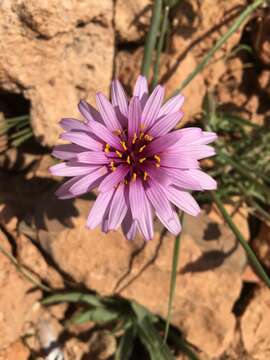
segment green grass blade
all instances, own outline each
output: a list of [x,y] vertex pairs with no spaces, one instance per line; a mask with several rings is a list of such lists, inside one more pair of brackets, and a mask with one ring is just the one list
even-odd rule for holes
[[226,222],[233,232],[237,239],[240,243],[244,249],[250,261],[250,262],[260,277],[266,284],[270,289],[270,280],[256,256],[255,254],[235,224],[227,211],[224,206],[218,195],[214,192],[211,192],[212,197],[223,217]]
[[75,324],[82,324],[90,321],[99,324],[104,324],[109,323],[118,319],[119,317],[119,313],[109,309],[101,307],[97,307],[99,308],[90,309],[73,316],[69,322]]
[[49,296],[40,302],[44,305],[48,305],[56,303],[66,302],[73,303],[78,303],[82,302],[92,306],[98,307],[103,306],[103,304],[98,297],[98,296],[90,294],[86,294],[78,292],[69,292],[65,293],[62,293],[56,294]]
[[133,349],[136,332],[136,331],[135,327],[129,327],[125,332],[121,338],[119,344],[119,345],[115,354],[114,360],[129,360]]
[[167,29],[168,24],[169,6],[166,6],[164,12],[162,24],[161,31],[157,47],[156,56],[154,67],[154,75],[153,80],[152,87],[155,87],[156,86],[158,82],[158,78],[159,64],[160,57],[164,43],[165,36]]
[[[176,236],[175,241],[173,253],[172,267],[170,285],[170,291],[169,295],[168,308],[166,322],[164,338],[164,342],[166,343],[168,335],[170,324],[171,317],[171,313],[173,302],[175,291],[176,284],[177,270],[178,262],[179,258],[180,242],[181,233]],[[180,220],[182,224],[183,222],[183,213],[181,213]]]
[[221,37],[219,39],[216,43],[197,66],[196,67],[187,77],[182,83],[178,89],[177,89],[173,95],[178,93],[182,91],[194,78],[197,74],[201,72],[208,63],[211,58],[215,53],[218,49],[220,49],[223,45],[238,29],[247,18],[261,5],[266,1],[264,0],[256,0],[248,6],[246,8],[237,19],[225,34]]
[[159,28],[161,15],[162,5],[162,0],[155,0],[153,5],[153,9],[152,14],[150,27],[149,31],[147,35],[146,42],[144,50],[143,62],[142,63],[141,73],[147,77],[148,78],[149,77],[150,67],[151,65],[153,52],[156,44],[157,35]]

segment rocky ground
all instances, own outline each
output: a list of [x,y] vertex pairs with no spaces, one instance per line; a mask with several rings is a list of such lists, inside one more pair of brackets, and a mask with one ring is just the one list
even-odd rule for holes
[[[96,90],[107,93],[112,76],[118,76],[129,92],[139,72],[145,38],[149,24],[151,0],[55,1],[5,0],[0,3],[1,14],[0,21],[0,111],[7,117],[22,115],[30,111],[31,123],[35,138],[20,148],[11,148],[0,153],[0,246],[6,253],[0,252],[0,359],[9,360],[42,359],[47,333],[62,347],[67,360],[110,359],[116,349],[116,339],[104,330],[91,333],[91,325],[63,327],[68,311],[66,304],[44,308],[39,301],[43,295],[42,291],[26,278],[21,269],[30,273],[34,280],[56,289],[67,288],[88,288],[104,295],[118,294],[137,301],[156,314],[166,317],[174,237],[161,235],[161,227],[157,222],[154,240],[146,244],[139,237],[132,243],[126,241],[120,231],[106,235],[97,230],[88,231],[85,227],[85,220],[94,199],[90,195],[76,200],[58,201],[53,194],[60,181],[48,174],[48,167],[55,162],[49,154],[52,146],[58,142],[59,128],[57,124],[62,116],[79,116],[76,105],[81,97],[93,102]],[[172,321],[198,353],[202,360],[268,360],[270,356],[270,293],[249,266],[244,252],[214,206],[205,206],[199,218],[185,217]],[[270,76],[269,65],[270,55],[269,16],[258,12],[219,50],[204,71],[195,78],[185,90],[185,123],[192,122],[201,114],[203,99],[207,91],[211,91],[224,108],[237,110],[249,120],[261,125],[269,116]],[[166,86],[168,96],[176,89],[247,4],[246,0],[217,1],[213,0],[184,0],[175,10],[171,23],[171,35],[161,59],[160,79]],[[270,270],[270,237],[269,224],[261,223],[254,235],[251,229],[251,220],[245,206],[237,210],[228,206],[228,210],[245,237],[251,243],[266,267]],[[253,47],[253,58],[241,50],[243,39]],[[5,149],[5,138],[0,144]],[[259,69],[249,63],[259,64]]]

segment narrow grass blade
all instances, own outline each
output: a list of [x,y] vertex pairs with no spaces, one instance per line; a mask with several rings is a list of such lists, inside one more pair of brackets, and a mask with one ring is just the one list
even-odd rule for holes
[[160,57],[164,43],[165,36],[167,29],[168,24],[169,6],[166,6],[164,10],[163,19],[162,24],[161,31],[157,47],[156,56],[154,67],[154,74],[152,86],[153,88],[157,85],[158,81],[159,63]]
[[133,348],[134,344],[135,337],[136,335],[136,331],[135,327],[129,327],[125,332],[121,338],[119,344],[119,345],[115,354],[114,360],[129,360],[132,353]]
[[[171,317],[171,313],[173,302],[175,291],[176,283],[177,269],[179,257],[180,243],[180,241],[181,233],[176,236],[175,241],[173,253],[172,267],[170,285],[170,289],[168,305],[168,309],[166,322],[164,338],[164,342],[166,343],[168,335],[170,324]],[[181,213],[180,220],[182,224],[183,222],[183,213]]]
[[155,0],[153,6],[150,28],[148,33],[144,50],[143,62],[142,63],[141,73],[147,77],[148,78],[149,77],[150,67],[151,65],[153,52],[156,44],[157,35],[159,28],[161,15],[162,5],[162,0]]
[[18,138],[17,138],[11,142],[11,145],[15,147],[18,147],[19,146],[24,142],[33,136],[33,135],[32,131],[29,132],[25,134],[25,135]]
[[224,35],[221,37],[219,39],[216,43],[197,66],[196,67],[187,77],[182,83],[181,85],[175,92],[172,96],[182,91],[194,78],[197,74],[201,72],[218,49],[220,49],[223,45],[238,29],[247,18],[261,5],[266,1],[264,0],[256,0],[248,6],[246,8],[237,19]]
[[50,304],[63,302],[76,303],[82,302],[96,307],[103,306],[103,304],[96,295],[82,293],[80,292],[69,292],[65,293],[62,293],[51,295],[40,302],[44,305],[50,305]]
[[75,324],[81,324],[89,321],[94,322],[98,324],[104,324],[109,323],[119,318],[119,313],[106,308],[101,307],[97,307],[99,308],[90,309],[73,316],[69,322]]
[[257,273],[270,289],[270,280],[256,256],[255,254],[237,227],[228,213],[219,197],[215,192],[211,192],[212,197],[223,217],[226,222],[233,232],[237,239],[240,243],[244,249],[250,261]]

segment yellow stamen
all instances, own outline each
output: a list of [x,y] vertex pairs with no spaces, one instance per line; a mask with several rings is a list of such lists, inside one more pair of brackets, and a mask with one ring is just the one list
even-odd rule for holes
[[143,180],[146,181],[148,176],[148,173],[145,171],[144,170],[144,175]]
[[144,158],[139,159],[139,162],[142,163],[146,160],[145,156]]
[[126,160],[128,164],[131,164],[130,157],[128,154],[127,160]]
[[122,146],[125,151],[127,150],[127,147],[125,141],[122,141],[120,142]]
[[137,177],[137,174],[134,172],[132,175],[132,181],[135,181]]
[[160,166],[160,164],[158,163],[156,163],[156,167],[159,168]]
[[144,139],[147,141],[152,141],[153,139],[153,137],[147,134],[144,136]]
[[128,181],[126,180],[124,180],[124,184],[127,185],[128,183]]
[[142,132],[141,131],[139,139],[142,140],[143,136],[144,138],[144,133]]
[[159,164],[161,160],[159,156],[158,155],[154,155],[154,158]]
[[137,134],[135,133],[134,132],[133,141],[132,139],[132,144],[135,144],[137,138]]
[[118,157],[122,158],[122,153],[120,151],[116,150],[116,155],[117,153]]
[[107,154],[110,150],[110,145],[108,144],[105,145],[105,150],[104,150]]
[[140,147],[139,152],[141,152],[145,149],[146,145],[142,145],[144,146]]
[[113,161],[111,163],[110,161],[110,166],[112,171],[115,171],[116,169],[116,168]]
[[141,124],[141,129],[142,131],[145,127],[145,124]]

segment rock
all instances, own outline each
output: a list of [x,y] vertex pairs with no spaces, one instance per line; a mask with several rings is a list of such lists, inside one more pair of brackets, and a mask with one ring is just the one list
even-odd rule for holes
[[31,102],[31,122],[34,133],[41,143],[50,146],[55,144],[60,130],[57,124],[61,117],[67,117],[78,116],[77,105],[79,98],[86,98],[93,102],[95,91],[107,92],[112,75],[114,47],[114,34],[112,26],[113,0],[105,0],[100,2],[85,0],[77,2],[63,0],[37,1],[25,0],[1,1],[0,35],[2,39],[0,57],[0,89],[14,93],[20,93]]
[[[0,250],[0,285],[1,289],[0,298],[0,350],[7,348],[22,335],[25,324],[34,320],[36,316],[35,308],[35,304],[40,295],[39,291],[30,291],[33,287],[33,285],[19,274],[15,267],[5,255]],[[11,253],[11,248],[6,238],[3,233],[0,233],[0,244],[7,252]]]
[[[210,357],[216,357],[223,353],[233,339],[235,326],[235,318],[232,312],[232,308],[241,291],[241,274],[246,261],[244,254],[231,233],[225,226],[210,221],[203,215],[197,219],[186,216],[184,228],[181,240],[180,264],[178,268],[177,287],[172,316],[173,324],[182,330],[190,342]],[[85,224],[89,203],[83,200],[76,200],[76,206],[81,216],[72,219],[74,228],[65,229],[44,240],[44,246],[49,248],[52,256],[56,263],[78,283],[82,283],[93,290],[105,295],[116,293],[128,298],[134,299],[144,305],[152,311],[166,317],[170,278],[171,262],[174,241],[174,237],[167,235],[161,239],[158,230],[153,241],[146,244],[138,237],[132,243],[125,240],[122,234],[117,231],[107,234],[101,233],[98,229],[89,231],[85,228]]]
[[143,36],[144,37],[149,25],[151,13],[151,8],[152,2],[149,0],[134,0],[130,1],[122,0],[117,0],[115,7],[115,26],[118,37],[120,42],[132,42],[142,40]]
[[270,314],[270,301],[269,288],[264,287],[256,291],[255,295],[249,304],[241,320],[241,330],[243,342],[245,349],[252,359],[257,360],[268,360],[270,357],[270,336],[269,332]]
[[114,354],[116,350],[116,346],[117,346],[115,337],[110,333],[109,332],[104,330],[99,330],[101,331],[95,331],[91,337],[89,341],[89,345],[90,349],[89,358],[97,360],[105,360],[111,358]]
[[26,346],[20,341],[17,341],[9,346],[6,350],[0,352],[0,360],[28,360],[29,358],[30,352]]
[[[195,68],[196,64],[195,60],[192,54],[188,54],[182,61],[178,63],[177,60],[178,53],[172,53],[168,54],[164,54],[161,58],[160,75],[159,79],[166,88],[166,97],[171,96],[191,71]],[[133,52],[123,51],[118,52],[116,59],[116,75],[123,82],[130,95],[132,91],[136,79],[140,72],[140,68],[142,60],[143,52],[143,48],[139,48]],[[194,116],[200,113],[202,103],[206,90],[203,78],[200,74],[192,81],[192,83],[182,92],[185,97],[185,102],[183,108],[185,115],[180,124],[183,125],[194,118]]]

